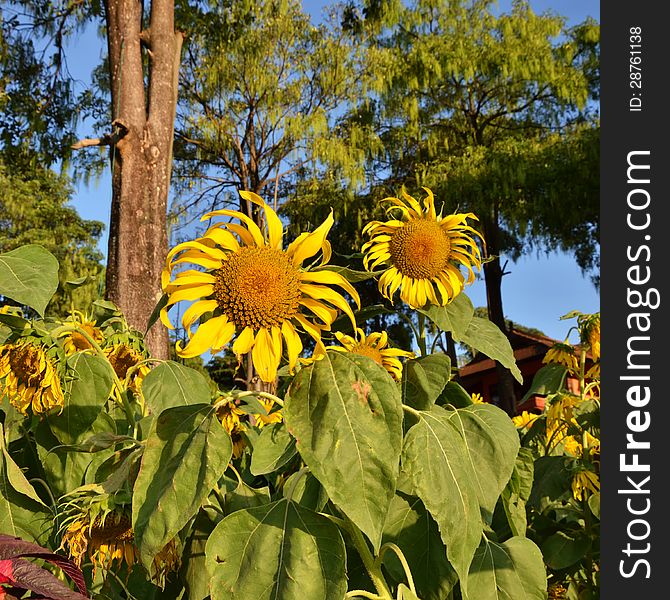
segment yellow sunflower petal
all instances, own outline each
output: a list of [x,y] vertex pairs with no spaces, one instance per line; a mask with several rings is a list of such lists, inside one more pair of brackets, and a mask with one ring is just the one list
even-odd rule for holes
[[318,271],[309,271],[301,273],[301,281],[322,284],[333,284],[342,287],[354,300],[360,309],[360,298],[356,290],[350,282],[340,274],[332,271],[324,270]]
[[291,257],[294,264],[298,265],[302,264],[304,260],[315,255],[323,246],[326,237],[334,223],[333,211],[331,210],[330,214],[323,223],[312,232],[301,239],[301,236],[289,245],[286,252],[289,257]]
[[264,237],[260,229],[253,219],[241,212],[227,209],[220,209],[204,214],[200,221],[204,221],[216,216],[228,216],[236,219],[240,221],[244,224],[251,235],[256,245],[260,247],[265,245]]
[[183,358],[191,358],[202,355],[203,353],[212,348],[212,344],[216,342],[221,338],[222,334],[226,334],[231,324],[226,316],[219,316],[209,320],[199,326],[185,347],[181,349],[179,340],[176,344],[177,355]]
[[253,192],[245,191],[240,191],[240,196],[243,198],[263,207],[268,228],[269,242],[270,247],[280,250],[282,249],[283,226],[281,221],[273,209],[259,196]]
[[253,328],[246,326],[242,331],[237,337],[233,345],[232,349],[235,354],[239,356],[245,354],[250,351],[253,346],[254,342],[254,333]]
[[214,311],[218,306],[217,300],[201,300],[191,305],[184,313],[182,320],[182,326],[189,331],[194,322],[207,312]]
[[290,373],[293,374],[296,365],[298,361],[298,358],[302,351],[303,347],[300,337],[291,323],[285,320],[281,327],[282,334],[286,343]]
[[270,330],[262,327],[257,334],[252,351],[252,358],[254,366],[261,380],[265,382],[273,382],[276,378],[277,370],[281,357],[281,337],[279,329],[274,327]]

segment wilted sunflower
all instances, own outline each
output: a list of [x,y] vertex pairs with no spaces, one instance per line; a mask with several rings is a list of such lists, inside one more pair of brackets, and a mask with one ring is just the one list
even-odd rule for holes
[[242,433],[246,428],[240,419],[246,414],[235,404],[235,400],[231,398],[228,402],[218,404],[216,411],[217,417],[230,436],[233,444],[233,458],[239,458],[242,454],[246,444]]
[[[68,356],[77,352],[91,349],[94,347],[87,338],[79,332],[75,331],[64,333],[63,340],[63,346],[65,351]],[[82,330],[98,344],[102,343],[104,338],[100,329],[95,326],[95,321],[89,319],[83,315],[76,314],[71,324]]]
[[574,499],[579,500],[583,500],[589,495],[588,492],[595,493],[600,493],[600,481],[597,474],[587,470],[577,472],[573,477],[571,485]]
[[[221,222],[210,227],[201,238],[180,244],[169,252],[163,278],[163,288],[169,298],[161,314],[162,323],[171,328],[167,313],[169,307],[183,300],[195,302],[183,313],[182,324],[191,339],[183,349],[177,342],[177,355],[186,358],[198,356],[210,349],[216,354],[236,336],[232,349],[238,358],[251,351],[253,364],[261,380],[271,383],[275,380],[285,341],[289,367],[292,371],[303,348],[297,328],[302,328],[321,346],[321,331],[329,330],[340,309],[354,322],[353,312],[343,296],[327,286],[336,285],[347,291],[360,307],[358,294],[350,283],[340,274],[323,268],[309,271],[301,268],[304,261],[322,252],[321,268],[329,261],[331,252],[326,237],[334,222],[332,214],[313,232],[302,234],[283,251],[283,228],[279,217],[258,195],[243,191],[239,195],[263,209],[267,226],[265,235],[252,219],[238,211],[222,209],[208,213],[201,220],[222,216],[232,217],[240,222]],[[206,272],[190,269],[179,273],[170,281],[174,265],[187,262],[205,268]],[[191,326],[206,313],[214,313],[192,333]],[[311,312],[318,321],[314,322],[307,318],[304,309]]]
[[128,386],[134,393],[138,394],[140,390],[141,384],[144,378],[151,370],[148,364],[139,364],[146,359],[142,354],[130,346],[124,343],[118,343],[107,347],[103,350],[113,369],[119,379],[123,381],[127,378],[131,369],[139,365],[130,375]]
[[47,356],[42,347],[27,341],[21,341],[14,344],[5,344],[0,347],[0,378],[2,382],[1,388],[8,396],[11,404],[25,416],[28,412],[30,406],[34,415],[45,412],[52,408],[63,406],[64,398],[58,373],[52,361]]
[[[402,189],[403,201],[394,197],[387,198],[382,202],[389,202],[393,205],[388,211],[398,208],[402,213],[402,220],[372,221],[362,231],[373,236],[363,247],[365,269],[372,270],[379,265],[387,265],[386,269],[379,279],[379,292],[391,301],[395,292],[400,288],[400,298],[411,307],[420,308],[428,303],[445,306],[463,290],[464,285],[472,283],[475,278],[473,267],[481,269],[481,255],[473,236],[477,236],[484,241],[480,234],[466,223],[468,218],[477,219],[473,213],[454,214],[446,216],[436,214],[433,192],[425,187],[427,194],[422,206]],[[467,282],[460,271],[460,264],[468,271]]]
[[129,514],[115,510],[92,518],[88,513],[84,513],[71,521],[63,535],[62,546],[68,551],[69,555],[76,565],[80,567],[87,553],[95,568],[100,568],[104,571],[108,571],[116,560],[120,565],[124,560],[130,569],[135,563],[137,551],[134,545],[134,535]]
[[416,355],[412,352],[388,347],[388,337],[386,332],[374,332],[366,336],[361,328],[357,328],[354,337],[336,331],[335,336],[342,346],[329,346],[328,350],[353,353],[371,358],[385,369],[397,381],[401,380],[403,367],[399,357],[412,358]]
[[578,323],[580,334],[581,342],[590,348],[592,356],[594,361],[598,361],[600,357],[600,313],[594,313],[596,314],[584,315],[580,315],[578,319]]
[[578,360],[575,354],[574,349],[570,344],[564,343],[555,343],[547,352],[542,362],[546,364],[548,363],[559,364],[564,366],[573,372],[577,371],[579,367]]

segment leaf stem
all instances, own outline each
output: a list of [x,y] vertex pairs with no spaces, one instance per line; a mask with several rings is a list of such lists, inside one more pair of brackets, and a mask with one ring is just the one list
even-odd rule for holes
[[381,597],[373,593],[369,592],[365,590],[353,590],[345,594],[345,600],[353,599],[358,598],[364,598],[372,600],[380,600]]
[[395,544],[391,542],[386,542],[381,548],[378,556],[375,562],[381,567],[384,555],[387,550],[393,551],[401,563],[406,577],[411,591],[416,595],[417,594],[411,571],[406,559],[401,549]]
[[419,411],[407,405],[403,404],[402,405],[403,410],[412,415],[420,419],[422,418],[422,416],[421,411]]
[[361,531],[345,514],[344,519],[346,525],[346,529],[350,535],[353,543],[360,556],[365,567],[378,593],[379,600],[393,600],[391,593],[381,571],[381,568],[373,556]]
[[291,483],[291,487],[287,491],[285,496],[288,501],[292,501],[292,497],[295,490],[299,481],[303,476],[309,472],[309,467],[305,466],[300,469],[296,474],[294,479]]

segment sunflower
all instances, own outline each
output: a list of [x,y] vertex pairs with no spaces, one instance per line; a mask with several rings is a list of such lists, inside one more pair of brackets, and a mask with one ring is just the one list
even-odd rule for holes
[[2,388],[8,394],[11,404],[25,416],[28,412],[30,406],[34,414],[43,413],[54,407],[62,407],[64,403],[64,397],[59,377],[53,362],[47,356],[42,347],[27,341],[22,341],[14,344],[7,344],[0,346],[0,377],[3,381]]
[[266,425],[275,423],[279,423],[283,421],[283,416],[281,410],[272,411],[275,404],[273,400],[264,398],[258,398],[259,403],[264,407],[266,412],[253,415],[254,424],[259,428],[262,428]]
[[68,552],[70,557],[80,568],[84,558],[87,553],[95,568],[100,568],[104,571],[108,571],[116,560],[120,564],[125,561],[130,569],[136,561],[137,551],[134,544],[134,537],[130,517],[126,512],[115,510],[106,514],[97,516],[93,518],[88,513],[84,513],[70,522],[63,536],[62,545]]
[[586,470],[577,472],[573,477],[571,485],[574,499],[579,500],[584,500],[589,494],[586,492],[596,493],[600,493],[600,482],[597,474]]
[[531,426],[534,421],[540,416],[527,411],[523,411],[521,414],[512,418],[512,421],[515,426],[520,429],[523,429]]
[[[166,314],[169,308],[182,300],[195,302],[183,313],[182,324],[189,336],[189,341],[183,349],[177,342],[177,355],[186,358],[198,356],[210,349],[216,354],[236,336],[232,348],[238,359],[250,351],[254,368],[263,382],[275,381],[285,341],[289,367],[292,372],[303,349],[298,330],[304,330],[322,347],[321,332],[329,329],[340,310],[347,314],[355,327],[354,315],[345,298],[328,285],[336,285],[345,290],[360,307],[359,296],[353,287],[341,274],[323,268],[332,254],[326,237],[334,222],[332,213],[313,233],[303,233],[284,250],[282,224],[275,212],[256,194],[243,191],[239,195],[263,209],[267,226],[265,234],[251,218],[237,211],[223,209],[207,213],[202,220],[223,216],[240,221],[215,223],[200,239],[181,243],[169,252],[163,278],[163,289],[169,298],[160,318],[166,326],[173,328]],[[322,258],[319,269],[305,270],[302,266],[307,259],[315,256],[321,250]],[[190,269],[180,272],[171,280],[173,268],[180,263],[191,263],[207,271]],[[201,320],[195,333],[190,332],[193,324],[207,313],[213,314],[207,321]],[[312,313],[309,319],[303,310]]]
[[[63,337],[63,344],[65,352],[68,356],[80,351],[88,350],[94,347],[87,338],[79,332],[75,331],[71,331],[66,333]],[[83,331],[98,344],[102,343],[104,338],[100,329],[95,326],[95,322],[83,316],[78,316],[73,319],[72,324]]]
[[579,368],[578,361],[573,348],[570,344],[562,343],[555,343],[547,352],[542,362],[546,364],[548,363],[559,364],[564,366],[572,372],[576,372]]
[[158,584],[161,588],[165,588],[166,578],[169,573],[177,571],[181,563],[181,555],[180,546],[178,542],[179,537],[175,537],[169,542],[163,548],[154,558],[152,564],[152,580]]
[[578,318],[578,323],[580,334],[581,342],[590,348],[592,356],[594,361],[598,361],[600,357],[600,313],[594,313],[596,314],[582,315]]
[[246,445],[245,440],[242,434],[246,429],[245,425],[241,422],[241,418],[246,414],[236,405],[235,400],[231,398],[228,402],[218,404],[216,411],[217,417],[230,436],[233,444],[233,458],[239,458],[242,454]]
[[[481,255],[473,236],[483,239],[479,233],[467,224],[467,219],[478,219],[473,213],[454,214],[444,217],[436,214],[433,192],[425,187],[427,194],[422,206],[402,189],[403,201],[394,197],[387,198],[382,202],[390,202],[392,206],[389,211],[397,207],[402,213],[402,220],[374,221],[367,224],[363,231],[372,237],[363,247],[365,268],[371,270],[380,265],[388,266],[379,279],[379,292],[391,301],[394,294],[400,287],[400,298],[411,307],[420,308],[428,303],[445,306],[463,290],[464,285],[472,283],[475,278],[473,267],[481,270]],[[467,282],[460,271],[460,264],[468,271]]]
[[139,364],[146,359],[142,354],[130,346],[124,343],[118,343],[107,347],[103,351],[119,379],[124,382],[129,376],[128,386],[134,393],[139,394],[142,382],[144,378],[151,370],[147,363]]
[[[397,381],[401,380],[403,367],[399,357],[414,358],[415,353],[388,347],[388,337],[386,332],[374,332],[366,336],[361,328],[356,328],[355,338],[337,331],[334,335],[343,346],[329,346],[328,350],[353,353],[371,358],[380,365]],[[317,354],[314,359],[320,358]]]

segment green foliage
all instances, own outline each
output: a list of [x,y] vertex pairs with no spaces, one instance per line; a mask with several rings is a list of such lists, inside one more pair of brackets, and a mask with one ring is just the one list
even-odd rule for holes
[[[538,541],[549,510],[566,499],[565,481],[546,484],[556,465],[543,466],[542,460],[564,458],[545,455],[534,464],[532,450],[521,447],[513,423],[498,407],[474,403],[451,378],[451,361],[442,353],[430,353],[405,363],[404,382],[399,384],[373,359],[353,353],[330,352],[287,378],[288,391],[283,399],[265,392],[213,389],[200,372],[177,362],[143,360],[141,335],[130,330],[113,304],[98,302],[92,324],[54,319],[6,319],[10,333],[1,352],[4,429],[0,427],[0,505],[3,509],[0,530],[69,551],[75,560],[100,560],[101,543],[107,543],[115,558],[94,575],[85,563],[83,570],[99,597],[125,597],[118,580],[136,597],[240,598],[329,599],[364,597],[413,600],[546,598],[546,577]],[[43,414],[30,404],[25,416],[14,410],[19,390],[6,376],[14,368],[6,349],[28,341],[41,347],[64,388],[57,406]],[[556,574],[576,569],[593,543],[572,518],[568,528],[552,528],[540,544],[548,565]],[[461,300],[435,319],[453,331],[468,331],[474,319],[469,301]],[[48,266],[54,257],[44,257],[41,279],[18,272],[16,285],[38,289],[48,277]],[[94,343],[66,358],[64,339],[84,332]],[[470,336],[478,350],[508,355],[509,349],[494,339]],[[122,367],[110,350],[122,343],[135,351]],[[590,515],[595,519],[597,503],[589,499]],[[8,453],[5,440],[23,450]],[[526,504],[529,508],[531,529],[526,530]],[[107,518],[117,525],[104,534]],[[544,511],[543,520],[533,520],[534,511]],[[77,555],[77,542],[89,553]],[[589,417],[587,406],[576,418]]]
[[[0,252],[7,252],[28,244],[38,244],[53,254],[60,265],[57,284],[59,288],[49,307],[49,313],[64,317],[72,308],[85,309],[99,296],[103,268],[101,264],[102,255],[97,248],[97,241],[104,227],[100,222],[83,220],[72,207],[67,204],[72,192],[68,179],[44,168],[36,168],[25,172],[17,171],[0,162]],[[66,283],[84,277],[90,277],[82,285],[74,286]],[[54,290],[50,289],[38,292],[43,297],[52,297]],[[11,298],[19,304],[29,304],[25,298]],[[44,306],[32,306],[40,313],[44,313]]]

